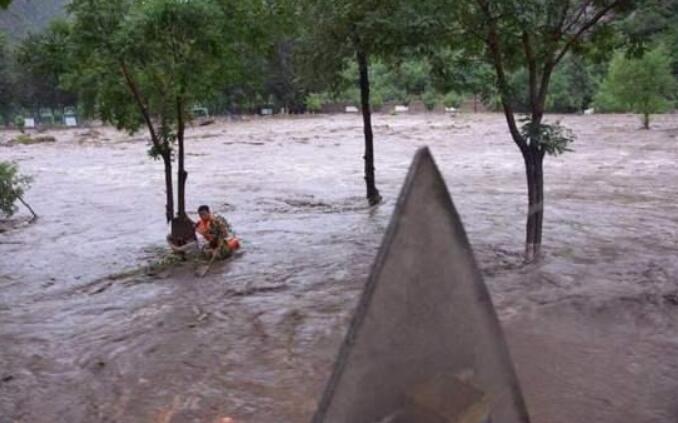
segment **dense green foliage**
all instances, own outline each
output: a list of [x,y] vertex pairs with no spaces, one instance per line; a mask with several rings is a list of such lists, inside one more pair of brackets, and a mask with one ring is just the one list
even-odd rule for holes
[[[598,89],[604,71],[604,67],[589,62],[583,57],[568,55],[559,67],[553,72],[548,93],[546,99],[545,112],[570,113],[581,112],[589,108]],[[511,88],[515,94],[515,110],[525,112],[529,110],[529,101],[528,74],[526,70],[522,68],[511,74],[510,80]]]
[[11,217],[16,211],[15,202],[22,196],[24,192],[29,186],[31,181],[30,177],[19,175],[16,164],[9,162],[0,161],[0,212],[6,216]]
[[[497,96],[506,120],[511,139],[520,151],[525,165],[528,199],[525,251],[527,261],[540,257],[544,211],[544,156],[566,152],[574,138],[564,127],[544,121],[545,113],[555,104],[561,103],[560,107],[578,109],[585,106],[586,92],[580,93],[580,98],[570,98],[566,95],[558,95],[586,75],[574,66],[564,67],[566,57],[582,55],[589,50],[594,51],[614,40],[615,24],[634,8],[632,0],[536,0],[526,1],[504,0],[461,0],[450,6],[442,0],[436,15],[446,14],[442,31],[454,34],[439,43],[458,52],[462,58],[483,60],[493,71]],[[518,113],[524,113],[525,117],[518,117]],[[553,86],[560,89],[554,92]]]
[[638,57],[629,57],[620,52],[616,54],[610,64],[609,71],[596,98],[596,107],[603,111],[632,111],[643,115],[643,127],[649,129],[651,114],[661,113],[670,110],[676,97],[677,83],[671,72],[670,59],[664,48],[661,46],[649,51]]
[[163,145],[175,136],[178,114],[187,115],[187,108],[195,101],[203,100],[224,83],[229,74],[226,49],[230,46],[223,32],[227,27],[221,8],[215,1],[199,0],[188,3],[177,0],[156,0],[144,2],[118,1],[75,1],[70,5],[75,21],[70,41],[73,48],[72,67],[68,73],[67,85],[78,90],[85,112],[91,115],[97,114],[104,120],[129,131],[135,131],[146,122],[139,111],[142,106],[149,116],[157,117],[162,125]]
[[[435,1],[423,6],[402,0],[383,0],[368,2],[345,1],[341,2],[279,0],[272,2],[220,2],[227,13],[226,20],[236,16],[245,17],[221,28],[227,31],[237,30],[250,41],[231,62],[245,78],[224,77],[217,85],[206,84],[195,95],[195,103],[206,104],[212,113],[254,112],[264,106],[296,112],[305,111],[309,98],[316,101],[311,106],[334,102],[358,104],[357,71],[351,47],[357,40],[373,53],[371,58],[372,104],[377,111],[381,105],[422,100],[429,109],[446,104],[460,104],[460,99],[478,99],[493,111],[501,108],[500,96],[495,84],[494,69],[479,52],[479,40],[472,37],[463,42],[465,49],[459,49],[458,37],[449,37],[453,44],[439,43],[442,36],[459,27],[459,11],[465,11],[472,24],[473,11],[462,1],[457,9],[446,6],[447,13],[432,17],[430,10],[441,10]],[[545,107],[546,112],[579,112],[590,107],[603,79],[614,49],[623,47],[636,54],[660,42],[664,45],[674,74],[678,72],[678,0],[645,0],[637,2],[637,10],[625,18],[595,32],[596,43],[575,43],[572,47],[577,54],[567,54],[551,76]],[[0,110],[4,122],[14,122],[12,113],[37,115],[40,108],[50,108],[59,111],[64,107],[88,103],[86,99],[65,88],[63,73],[68,67],[68,24],[62,21],[26,36],[18,43],[0,42]],[[529,111],[529,69],[518,61],[509,60],[506,67],[507,82],[512,93],[514,110],[521,112]],[[539,9],[522,8],[515,22],[528,24],[531,19],[539,19]],[[511,2],[495,2],[496,10],[511,10]],[[14,12],[23,19],[30,19],[34,11]],[[20,0],[6,13],[27,7]],[[50,12],[52,17],[61,15],[62,5]],[[521,54],[520,40],[516,37],[516,53]],[[365,34],[364,39],[355,37],[356,31]],[[316,48],[320,42],[330,48]],[[621,111],[633,111],[629,108],[617,107]],[[442,25],[443,18],[452,25]],[[435,43],[429,41],[437,33]]]
[[185,185],[187,177],[184,165],[184,133],[186,125],[192,118],[190,111],[193,106],[214,96],[221,88],[238,80],[242,74],[241,58],[246,57],[247,42],[255,22],[245,2],[225,0],[150,0],[142,2],[127,0],[73,0],[69,8],[74,19],[69,42],[71,46],[71,67],[66,74],[66,86],[77,90],[85,113],[102,119],[130,132],[135,132],[145,125],[150,139],[150,156],[162,159],[165,168],[166,216],[168,222],[175,217],[172,169],[175,142],[177,165],[177,217],[185,217]]
[[[398,64],[392,64],[378,60],[373,61],[369,70],[371,97],[371,104],[376,111],[387,103],[404,104],[406,105],[415,100],[421,100],[432,109],[437,105],[442,104],[444,93],[438,91],[434,88],[431,73],[431,67],[425,59],[410,59]],[[338,92],[332,93],[325,93],[322,97],[325,102],[338,101],[356,106],[360,106],[360,94],[357,84],[358,68],[356,62],[348,62],[340,73],[337,83]]]
[[11,55],[8,49],[6,39],[2,33],[0,33],[0,120],[2,124],[10,123],[13,98],[13,85],[11,79],[11,71],[10,67],[11,63]]
[[36,111],[43,107],[60,108],[77,104],[77,96],[72,92],[65,90],[62,85],[62,79],[69,70],[70,63],[67,50],[69,43],[70,28],[67,22],[60,20],[55,20],[41,33],[31,34],[18,45],[15,50],[17,71],[15,77],[15,102],[23,108]]
[[64,21],[54,20],[44,32],[29,35],[18,44],[10,45],[0,33],[0,114],[5,124],[13,122],[25,115],[38,117],[41,109],[49,109],[48,113],[62,114],[63,108],[68,106],[75,107],[78,103],[78,97],[72,92],[64,89],[62,82],[70,65],[68,52],[70,25]]

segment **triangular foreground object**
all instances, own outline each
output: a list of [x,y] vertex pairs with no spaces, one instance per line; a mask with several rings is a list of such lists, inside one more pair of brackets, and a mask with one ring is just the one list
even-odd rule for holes
[[341,349],[332,375],[313,419],[313,423],[528,423],[529,418],[498,319],[487,290],[483,282],[464,230],[441,175],[428,149],[417,151],[376,260]]

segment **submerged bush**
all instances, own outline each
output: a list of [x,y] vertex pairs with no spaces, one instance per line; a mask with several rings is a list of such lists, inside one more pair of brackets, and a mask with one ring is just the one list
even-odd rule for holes
[[0,212],[6,216],[11,217],[16,211],[15,202],[20,199],[26,189],[30,187],[31,177],[20,175],[16,164],[11,162],[0,162]]

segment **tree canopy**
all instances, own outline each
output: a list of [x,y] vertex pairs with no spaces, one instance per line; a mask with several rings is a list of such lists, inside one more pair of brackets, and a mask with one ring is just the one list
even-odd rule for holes
[[[528,213],[526,229],[526,260],[532,260],[540,255],[544,204],[543,185],[543,159],[546,154],[560,154],[567,151],[573,139],[569,132],[558,123],[543,122],[550,90],[559,65],[569,54],[582,52],[593,46],[607,42],[613,33],[613,26],[633,5],[630,0],[537,0],[529,1],[507,0],[496,1],[484,0],[462,0],[451,6],[442,1],[439,10],[447,12],[443,33],[451,34],[447,42],[451,49],[458,45],[464,56],[482,58],[493,68],[496,79],[495,85],[512,140],[520,150],[525,163],[528,192]],[[525,73],[526,118],[517,118],[520,96],[511,80],[511,74],[522,69]]]
[[247,31],[243,21],[247,11],[244,2],[208,0],[151,0],[140,2],[125,0],[74,0],[69,7],[74,20],[71,42],[73,49],[73,69],[69,76],[70,86],[78,89],[85,111],[130,132],[136,131],[144,124],[148,130],[151,144],[149,155],[162,158],[165,168],[167,203],[166,218],[171,221],[174,215],[174,198],[171,171],[174,142],[178,145],[177,160],[178,171],[177,192],[179,217],[185,216],[184,191],[187,174],[184,168],[184,132],[186,123],[191,119],[190,110],[192,105],[207,100],[221,87],[239,74],[240,56],[246,41],[243,36]]
[[605,111],[631,111],[643,115],[643,128],[650,129],[650,115],[670,110],[676,98],[678,84],[671,72],[670,58],[663,46],[659,46],[638,57],[630,57],[623,52],[616,53],[610,64],[608,74],[596,98],[596,106]]

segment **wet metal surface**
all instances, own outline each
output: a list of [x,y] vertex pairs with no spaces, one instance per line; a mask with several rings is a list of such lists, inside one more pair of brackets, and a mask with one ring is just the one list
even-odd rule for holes
[[521,423],[529,422],[523,398],[494,308],[475,261],[463,227],[441,175],[428,149],[423,148],[416,153],[381,246],[343,344],[334,370],[313,421],[319,423],[367,423],[384,422],[453,423],[457,422],[484,423],[493,421]]

